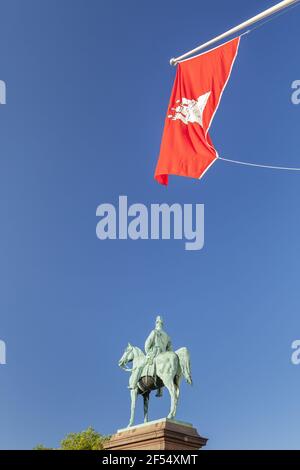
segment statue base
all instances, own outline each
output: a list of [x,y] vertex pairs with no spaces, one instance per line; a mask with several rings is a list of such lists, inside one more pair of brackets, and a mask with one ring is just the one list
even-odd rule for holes
[[105,445],[105,450],[192,450],[196,450],[200,449],[206,445],[207,439],[200,436],[195,428],[191,424],[175,420],[164,418],[128,428],[118,430]]

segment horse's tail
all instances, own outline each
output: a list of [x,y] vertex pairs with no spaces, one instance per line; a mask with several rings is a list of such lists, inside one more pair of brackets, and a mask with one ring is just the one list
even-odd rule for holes
[[179,363],[180,369],[181,372],[188,384],[192,384],[191,370],[190,359],[190,355],[188,350],[186,347],[182,347],[176,351],[175,352],[179,359]]

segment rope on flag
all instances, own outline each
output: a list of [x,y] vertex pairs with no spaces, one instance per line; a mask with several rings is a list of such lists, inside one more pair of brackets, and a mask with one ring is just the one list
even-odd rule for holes
[[246,166],[250,166],[263,168],[270,169],[280,170],[293,171],[300,171],[300,168],[298,167],[289,167],[279,166],[269,165],[259,164],[247,162],[239,161],[225,158],[221,157],[218,157],[219,159],[227,162],[238,164]]

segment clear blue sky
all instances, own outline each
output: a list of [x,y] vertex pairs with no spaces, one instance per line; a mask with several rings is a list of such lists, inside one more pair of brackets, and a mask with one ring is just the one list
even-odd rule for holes
[[[7,83],[7,105],[0,107],[0,211],[1,215],[0,254],[0,338],[7,342],[7,366],[0,366],[0,448],[31,448],[39,442],[55,447],[66,433],[93,426],[102,433],[112,433],[127,424],[129,412],[128,376],[116,366],[127,342],[142,346],[157,313],[163,315],[175,348],[188,345],[192,356],[194,387],[183,385],[178,418],[193,423],[209,440],[208,448],[299,448],[299,398],[300,366],[291,366],[291,342],[300,337],[299,251],[300,247],[300,174],[234,166],[220,161],[215,163],[202,181],[172,177],[167,189],[156,184],[153,177],[165,114],[175,71],[168,63],[169,59],[205,41],[275,3],[270,0],[159,1],[0,0],[0,79]],[[299,7],[242,39],[235,67],[210,133],[221,155],[232,159],[300,167],[299,146],[300,106],[291,105],[291,82],[299,78]],[[103,202],[116,203],[120,194],[127,194],[130,202],[205,203],[205,248],[200,252],[186,252],[182,241],[101,241],[96,238],[96,207]],[[150,404],[151,418],[159,418],[170,404],[167,392],[161,402],[153,397]],[[141,419],[142,406],[139,402],[137,418]]]

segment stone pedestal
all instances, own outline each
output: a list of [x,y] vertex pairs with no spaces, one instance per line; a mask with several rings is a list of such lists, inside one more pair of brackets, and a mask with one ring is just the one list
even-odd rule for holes
[[191,424],[165,418],[159,420],[146,423],[128,428],[118,430],[107,443],[105,447],[106,450],[193,450],[197,450],[206,445],[207,439],[200,436],[195,428]]

